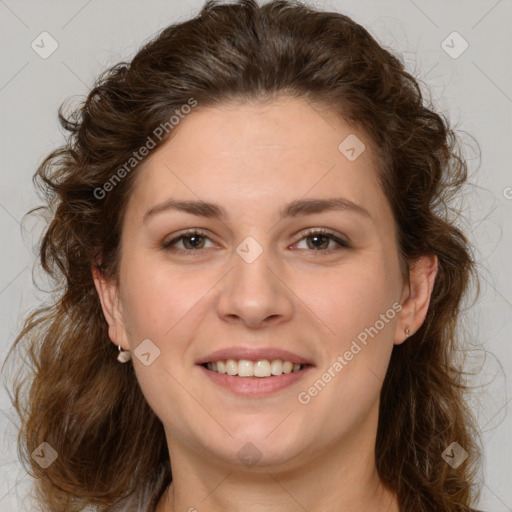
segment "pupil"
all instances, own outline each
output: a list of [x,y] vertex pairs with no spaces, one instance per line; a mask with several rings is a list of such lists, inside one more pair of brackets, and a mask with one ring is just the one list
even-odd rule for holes
[[323,235],[315,235],[310,237],[314,240],[313,244],[314,248],[317,248],[321,246],[322,244],[322,242],[321,241],[319,245],[316,244],[320,239],[325,238],[323,239],[327,238]]
[[184,240],[187,240],[192,247],[197,248],[198,244],[199,246],[200,244],[201,235],[190,235]]

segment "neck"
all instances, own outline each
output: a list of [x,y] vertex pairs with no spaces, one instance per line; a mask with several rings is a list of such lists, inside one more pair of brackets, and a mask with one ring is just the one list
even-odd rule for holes
[[161,498],[154,512],[176,512],[180,511],[195,512],[232,512],[243,510],[250,512],[274,512],[278,510],[284,512],[340,512],[399,512],[398,503],[395,496],[378,481],[362,486],[356,491],[344,485],[327,485],[309,481],[302,485],[302,491],[296,480],[288,479],[282,475],[270,473],[253,476],[251,480],[240,478],[234,470],[208,485],[200,481],[196,487],[201,490],[190,494],[186,490],[186,486],[173,482]]

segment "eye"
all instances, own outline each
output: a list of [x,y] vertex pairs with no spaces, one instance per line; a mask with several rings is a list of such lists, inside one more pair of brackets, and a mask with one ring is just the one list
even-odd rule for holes
[[[175,238],[162,244],[162,248],[171,252],[189,252],[199,251],[205,248],[205,241],[210,239],[206,235],[206,233],[200,230],[193,230],[186,232]],[[181,242],[182,248],[175,246]]]
[[[184,233],[162,244],[162,249],[172,252],[176,252],[189,253],[198,252],[206,248],[205,245],[207,240],[211,241],[204,231],[195,229]],[[340,247],[348,248],[349,244],[344,240],[333,233],[322,229],[313,229],[303,234],[303,238],[299,242],[306,240],[306,249],[318,252],[330,252],[337,247],[329,247],[332,241]],[[181,243],[183,247],[176,247]],[[215,245],[213,243],[210,247]]]
[[303,234],[303,238],[299,242],[299,243],[306,239],[306,249],[318,252],[331,252],[334,248],[328,246],[332,242],[344,248],[348,248],[349,244],[335,234],[326,230],[320,229],[313,229]]

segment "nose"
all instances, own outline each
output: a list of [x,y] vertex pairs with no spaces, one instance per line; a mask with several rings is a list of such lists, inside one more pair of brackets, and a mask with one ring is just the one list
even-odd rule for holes
[[220,295],[217,304],[219,316],[226,322],[242,324],[251,329],[262,329],[270,325],[275,325],[291,320],[294,310],[294,296],[291,283],[287,283],[286,273],[278,259],[272,257],[270,249],[266,249],[253,261],[244,259],[235,251],[232,258],[233,268],[221,282]]

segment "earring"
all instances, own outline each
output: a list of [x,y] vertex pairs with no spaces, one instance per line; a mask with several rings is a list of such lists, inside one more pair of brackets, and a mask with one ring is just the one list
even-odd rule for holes
[[409,328],[405,329],[406,338],[407,337],[409,337],[411,333]]
[[125,363],[131,360],[131,352],[128,350],[122,350],[120,345],[118,346],[119,352],[117,359],[117,360],[122,363]]

